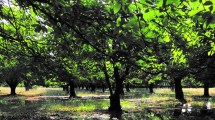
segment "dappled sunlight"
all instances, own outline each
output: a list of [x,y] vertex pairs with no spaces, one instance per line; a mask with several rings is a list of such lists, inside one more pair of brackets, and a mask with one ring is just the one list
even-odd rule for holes
[[[31,89],[28,91],[24,90],[26,89],[22,87],[17,87],[16,89],[16,93],[20,95],[29,96],[33,96],[40,95],[47,92],[47,89],[43,88],[39,88]],[[10,94],[10,88],[8,87],[0,87],[0,92],[1,90],[0,94],[3,94],[1,95],[6,94]]]
[[70,112],[74,113],[75,112],[80,112],[78,113],[83,112],[87,112],[95,110],[95,105],[91,105],[83,106],[85,105],[71,106],[66,106],[59,104],[55,104],[57,105],[51,105],[49,109],[51,112],[59,112],[57,111],[64,112]]
[[[78,96],[80,97],[69,99],[68,95],[62,89],[52,88],[40,88],[31,90],[32,93],[25,92],[21,87],[20,91],[21,95],[13,96],[5,95],[1,95],[0,104],[0,115],[3,116],[11,117],[10,115],[13,111],[15,118],[19,118],[21,116],[28,118],[28,116],[35,112],[35,118],[41,118],[66,119],[78,118],[89,119],[93,118],[100,119],[107,119],[111,117],[115,118],[117,116],[123,118],[147,118],[154,119],[175,118],[179,118],[182,116],[189,116],[197,113],[200,118],[204,111],[208,111],[208,116],[215,108],[215,98],[213,97],[208,98],[200,96],[200,93],[192,96],[186,96],[187,103],[183,104],[172,96],[172,92],[168,89],[155,89],[155,93],[150,94],[146,91],[142,89],[135,89],[131,90],[131,93],[125,94],[128,96],[121,99],[121,105],[124,112],[120,115],[112,114],[107,111],[108,107],[110,106],[109,95],[105,93],[104,94],[100,93],[86,92],[82,90],[77,90]],[[184,90],[187,92],[184,94],[190,94],[188,93],[195,90]],[[137,93],[142,97],[136,97]],[[20,109],[22,109],[22,113],[20,113]],[[10,90],[5,88],[4,88],[4,90]]]
[[[183,88],[184,94],[187,95],[185,94],[190,95],[203,95],[204,93],[204,89],[202,88]],[[210,88],[209,90],[209,94],[212,96],[215,96],[215,88]]]

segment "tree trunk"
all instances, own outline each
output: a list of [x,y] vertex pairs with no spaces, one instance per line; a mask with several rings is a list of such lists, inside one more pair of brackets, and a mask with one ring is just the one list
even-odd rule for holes
[[109,111],[119,112],[121,113],[122,111],[120,103],[120,94],[122,93],[123,87],[123,82],[125,79],[126,75],[128,75],[129,70],[129,66],[126,67],[125,74],[122,76],[120,76],[118,67],[116,66],[114,66],[114,70],[115,86],[115,90],[114,94],[110,96],[110,104]]
[[27,86],[25,86],[25,91],[29,91],[31,89]]
[[171,91],[174,91],[175,87],[174,86],[174,82],[172,80],[170,83],[170,87]]
[[206,97],[209,97],[210,96],[209,93],[209,82],[205,82],[204,85],[204,95],[202,96]]
[[16,95],[16,86],[10,86],[11,90],[10,96],[11,95]]
[[173,79],[175,80],[175,98],[181,101],[185,101],[183,92],[181,82],[181,78],[177,78]]
[[86,85],[86,89],[88,92],[89,88],[89,85]]
[[102,86],[102,91],[104,94],[106,87],[105,89],[105,85],[103,83]]
[[116,88],[114,94],[110,96],[110,104],[109,111],[116,111],[121,112],[122,111],[120,103],[120,97],[122,85],[122,83],[119,79],[117,83],[116,81]]
[[7,83],[9,86],[11,90],[10,95],[16,95],[16,88],[18,84],[18,81],[16,79],[15,81],[11,80],[12,81],[7,81]]
[[120,103],[120,95],[118,94],[114,94],[109,97],[110,99],[110,106],[108,110],[110,111],[114,111],[121,112],[122,111]]
[[146,82],[145,87],[145,88],[147,91],[149,87],[148,82]]
[[154,93],[153,89],[154,85],[155,84],[151,83],[149,85],[149,91],[151,94]]
[[114,68],[114,72],[115,82],[116,88],[114,94],[110,96],[110,104],[109,111],[115,111],[120,112],[122,111],[120,103],[120,95],[122,91],[123,85],[122,86],[123,81],[120,77],[118,70],[118,68],[116,65]]
[[32,88],[29,81],[25,81],[24,84],[26,92],[27,91],[28,91]]
[[63,87],[63,91],[67,91],[65,92],[69,93],[69,84],[61,86]]
[[74,82],[71,80],[69,81],[70,91],[70,98],[72,98],[76,97],[75,88]]
[[105,79],[108,87],[109,89],[110,95],[112,96],[113,95],[113,91],[111,86],[109,76],[106,68],[106,64],[104,63],[103,71],[105,75]]
[[126,85],[126,91],[129,92],[130,92],[130,84],[128,82]]
[[91,92],[95,92],[96,88],[94,84],[90,83],[92,84],[90,84]]

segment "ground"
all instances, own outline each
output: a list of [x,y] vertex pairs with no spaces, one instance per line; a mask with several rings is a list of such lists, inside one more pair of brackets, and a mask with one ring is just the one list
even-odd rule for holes
[[[109,95],[107,90],[104,94],[100,89],[95,92],[90,92],[83,90],[76,90],[77,92],[78,98],[68,99],[68,95],[60,88],[35,88],[32,90],[26,92],[23,88],[17,88],[17,96],[9,96],[9,88],[0,87],[0,119],[21,119],[25,120],[34,119],[103,119],[153,119],[184,119],[188,118],[203,119],[214,119],[215,115],[215,97],[208,98],[202,97],[203,92],[203,88],[189,88],[183,89],[187,103],[185,104],[180,103],[178,100],[174,99],[174,92],[166,88],[164,89],[155,89],[155,94],[149,94],[147,90],[143,89],[132,89],[130,93],[126,93],[125,96],[120,96],[122,97],[121,102],[123,113],[121,114],[111,113],[107,111],[109,104]],[[215,96],[215,89],[210,89],[210,95]]]

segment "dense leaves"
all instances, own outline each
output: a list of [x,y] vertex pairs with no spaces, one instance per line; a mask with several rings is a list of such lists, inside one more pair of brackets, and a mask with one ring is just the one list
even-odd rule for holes
[[[214,54],[215,50],[214,35],[215,21],[214,17],[215,7],[214,9],[215,2],[208,0],[195,0],[191,1],[185,0],[118,0],[76,0],[72,1],[64,0],[2,0],[0,7],[0,39],[1,81],[27,81],[35,84],[40,80],[42,85],[64,85],[73,82],[77,85],[86,84],[84,85],[95,84],[100,85],[106,84],[110,90],[111,98],[110,96],[111,105],[118,105],[117,111],[121,109],[119,102],[120,94],[123,93],[123,85],[128,83],[149,84],[160,84],[167,83],[171,85],[174,81],[180,84],[183,78],[187,85],[195,82],[200,85],[199,81],[207,83],[207,79],[211,79],[214,74]],[[5,77],[5,75],[9,70],[10,74]],[[16,74],[16,78],[10,77]],[[113,94],[113,88],[116,88]],[[110,107],[110,110],[114,108]]]

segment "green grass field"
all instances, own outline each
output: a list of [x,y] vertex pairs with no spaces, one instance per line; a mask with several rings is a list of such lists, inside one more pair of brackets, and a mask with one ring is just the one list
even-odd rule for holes
[[[150,94],[144,89],[132,89],[130,93],[126,93],[125,96],[122,96],[121,103],[123,113],[119,115],[118,114],[110,113],[107,110],[109,106],[108,91],[104,93],[98,91],[94,93],[83,90],[76,90],[77,94],[79,98],[68,99],[68,95],[60,88],[36,88],[32,90],[26,92],[23,88],[17,88],[17,96],[8,96],[9,92],[10,92],[9,88],[0,87],[0,118],[3,119],[110,119],[114,118],[123,119],[168,119],[183,117],[202,117],[202,115],[196,115],[196,116],[189,114],[188,107],[183,108],[180,102],[174,98],[174,92],[168,89],[155,89],[155,94]],[[195,88],[187,88],[183,89],[187,103],[185,106],[192,105],[192,110],[190,111],[200,110],[199,114],[201,114],[201,109],[210,103],[210,111],[215,109],[215,97],[205,98],[200,96],[203,94],[203,88],[193,89]],[[183,115],[175,116],[175,111],[183,111],[185,108],[188,112],[180,112]],[[215,95],[215,89],[211,87],[210,91],[210,95],[213,96]],[[214,115],[206,115],[210,117]]]

